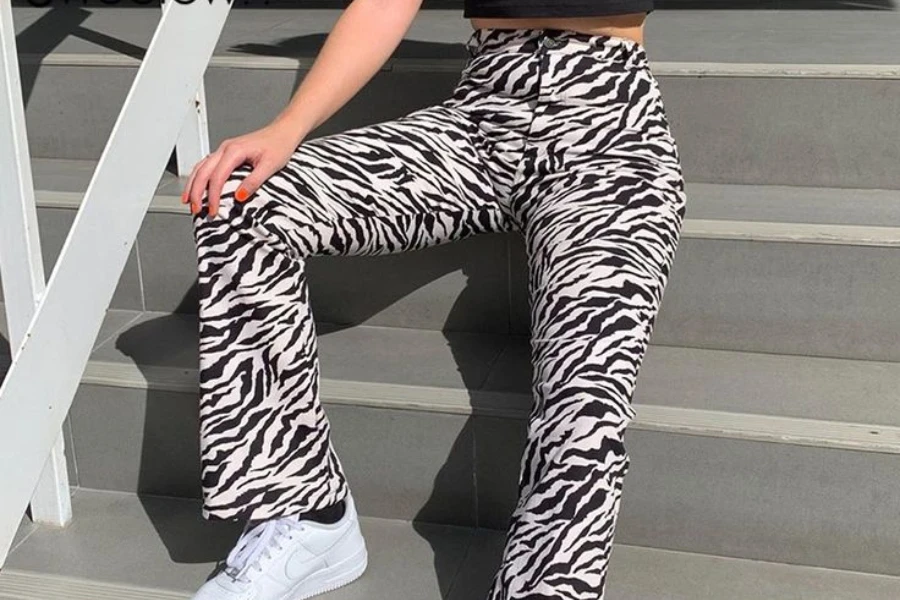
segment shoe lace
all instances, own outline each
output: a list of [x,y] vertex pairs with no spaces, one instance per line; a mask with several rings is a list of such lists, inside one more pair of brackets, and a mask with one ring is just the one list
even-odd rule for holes
[[271,557],[273,547],[278,550],[284,549],[280,542],[284,538],[291,539],[294,531],[305,531],[304,525],[292,517],[284,517],[271,519],[257,525],[243,534],[236,545],[229,554],[226,560],[227,567],[225,571],[236,581],[250,581],[248,575],[252,569],[262,572],[261,561],[262,557]]

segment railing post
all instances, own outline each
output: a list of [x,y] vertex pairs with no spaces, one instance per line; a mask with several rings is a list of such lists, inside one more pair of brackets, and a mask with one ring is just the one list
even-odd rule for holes
[[[0,3],[0,113],[0,195],[0,271],[2,275],[10,348],[13,354],[22,343],[39,299],[45,293],[45,275],[42,262],[29,149],[27,141],[23,99],[18,64],[12,11],[9,1]],[[63,435],[57,430],[57,438],[41,475],[31,503],[31,518],[36,522],[62,526],[71,521],[71,504]]]
[[205,83],[201,80],[196,94],[187,113],[176,147],[177,176],[188,176],[196,163],[209,154],[209,139],[205,87]]
[[156,188],[186,118],[187,108],[196,93],[232,4],[228,1],[166,2],[163,15],[136,76],[37,307],[0,390],[0,567],[5,562],[14,534],[74,397],[104,316]]
[[176,146],[177,175],[182,176],[188,176],[195,165],[210,152],[205,92],[205,87],[202,81],[189,109]]

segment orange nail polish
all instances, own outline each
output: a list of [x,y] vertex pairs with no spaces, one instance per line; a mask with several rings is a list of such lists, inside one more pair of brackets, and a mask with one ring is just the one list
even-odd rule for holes
[[248,195],[247,191],[243,188],[238,188],[238,189],[235,194],[236,199],[241,202],[245,201],[248,197]]

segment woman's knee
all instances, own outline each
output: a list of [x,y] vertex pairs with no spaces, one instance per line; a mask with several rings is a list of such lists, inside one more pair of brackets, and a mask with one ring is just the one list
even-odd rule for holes
[[244,201],[236,200],[236,191],[252,170],[251,166],[245,163],[235,168],[222,184],[218,194],[218,205],[215,216],[210,216],[208,192],[204,197],[201,211],[193,216],[193,235],[198,246],[215,246],[240,240],[248,241],[254,239],[264,242],[276,240],[267,224],[267,211],[259,211],[259,199],[256,194]]

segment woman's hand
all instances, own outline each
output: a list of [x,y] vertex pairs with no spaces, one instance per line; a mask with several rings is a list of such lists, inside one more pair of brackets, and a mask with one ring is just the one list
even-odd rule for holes
[[423,0],[353,0],[343,12],[324,43],[316,59],[287,106],[270,125],[246,135],[227,140],[216,150],[195,166],[182,196],[183,203],[191,202],[191,213],[199,213],[204,192],[208,192],[209,214],[214,217],[218,210],[221,190],[235,168],[245,162],[255,167],[235,192],[235,199],[242,202],[251,196],[265,180],[286,164],[302,139],[337,111],[369,81],[390,56],[408,29]]
[[206,191],[210,218],[214,217],[218,212],[222,188],[235,169],[244,163],[249,163],[253,168],[252,172],[246,176],[235,192],[235,199],[241,202],[245,201],[273,174],[286,165],[299,143],[296,133],[289,127],[279,126],[277,121],[260,129],[238,137],[228,139],[222,142],[217,150],[208,155],[194,166],[186,186],[182,193],[182,203],[190,203],[191,213],[196,214],[200,211],[203,196]]

